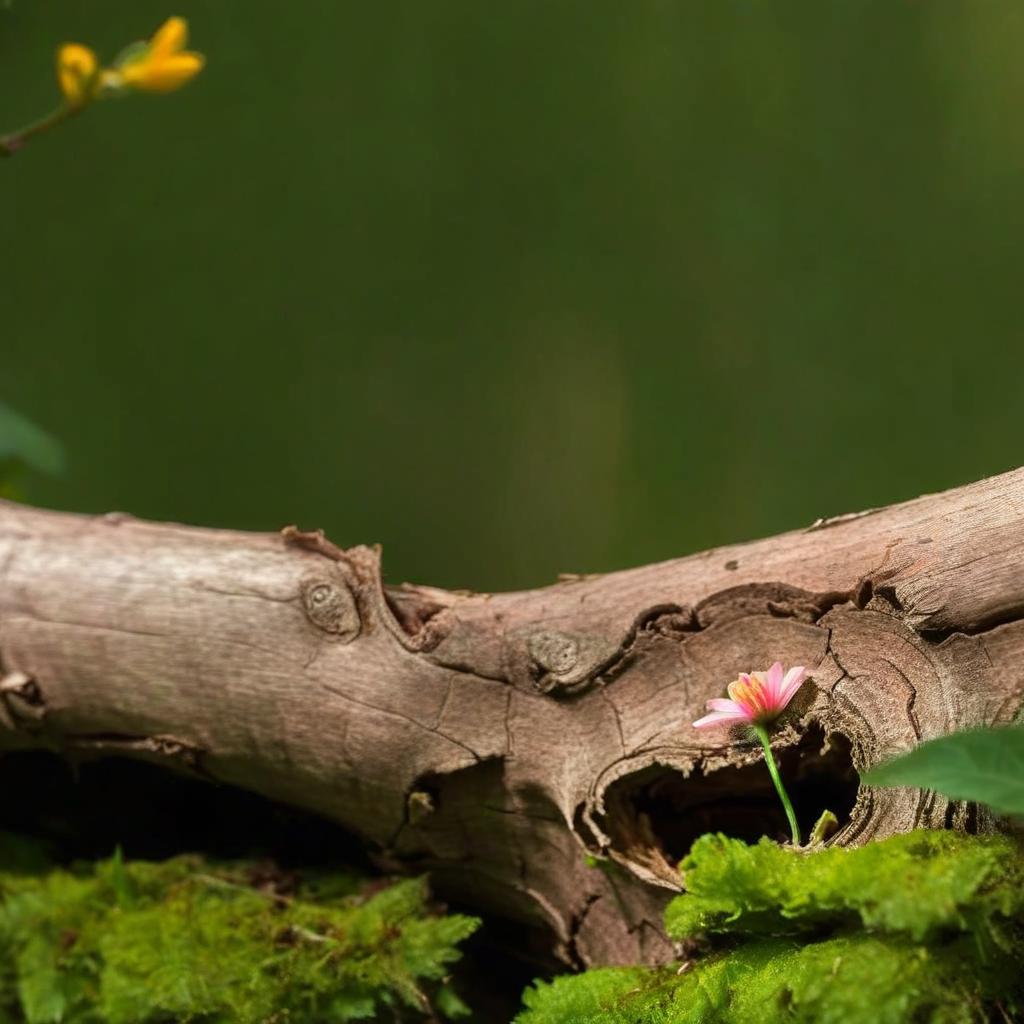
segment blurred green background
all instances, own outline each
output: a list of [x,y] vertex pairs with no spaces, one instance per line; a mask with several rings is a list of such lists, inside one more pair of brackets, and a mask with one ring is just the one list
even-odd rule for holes
[[544,584],[560,571],[599,571],[660,559],[965,482],[1022,463],[1021,245],[1024,238],[1024,6],[1010,2],[668,2],[657,0],[240,3],[215,0],[16,0],[0,13],[0,130],[11,130],[54,105],[53,50],[62,40],[89,42],[107,58],[175,12],[190,18],[194,46],[210,57],[205,73],[181,93],[106,103],[0,165],[1,397],[65,442],[69,466],[63,478],[34,478],[29,497],[40,505],[256,529],[323,526],[338,543],[383,541],[388,578],[485,589]]

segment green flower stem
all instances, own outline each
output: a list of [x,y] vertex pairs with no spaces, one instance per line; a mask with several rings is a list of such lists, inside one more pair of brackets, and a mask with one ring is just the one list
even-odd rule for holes
[[13,133],[0,137],[0,157],[12,156],[25,145],[28,140],[55,127],[79,113],[84,109],[85,104],[74,105],[65,104],[45,117]]
[[771,748],[769,735],[765,725],[753,725],[753,730],[761,743],[764,750],[767,766],[771,775],[774,785],[785,811],[791,831],[793,845],[797,847],[801,846],[801,838],[798,823],[790,800],[782,782]]

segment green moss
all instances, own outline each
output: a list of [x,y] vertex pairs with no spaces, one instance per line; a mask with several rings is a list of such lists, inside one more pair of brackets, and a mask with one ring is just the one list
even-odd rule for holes
[[541,983],[526,993],[517,1024],[768,1024],[779,1022],[841,1024],[893,1024],[915,1021],[955,1024],[986,1020],[994,1005],[1011,1014],[1024,994],[1020,980],[1024,865],[1012,842],[1001,838],[976,838],[941,832],[917,832],[855,850],[826,850],[804,855],[765,841],[753,846],[721,836],[704,836],[682,864],[688,891],[671,902],[666,915],[667,931],[678,940],[701,938],[709,951],[684,969],[613,968]]
[[728,954],[717,954],[681,976],[675,969],[606,968],[539,984],[524,995],[526,1010],[517,1017],[517,1024],[748,1024],[766,1024],[777,1021],[812,1024],[898,1024],[908,1021],[979,1022],[985,993],[983,987],[963,971],[963,956],[971,957],[966,943],[956,943],[940,951],[864,935],[839,937],[804,945],[789,939],[755,939]]
[[[382,887],[341,871],[304,878],[298,885],[245,864],[214,865],[191,856],[160,863],[123,863],[120,857],[74,870],[45,868],[45,852],[12,837],[0,837],[0,1024],[165,1024],[169,1021],[249,1024],[454,1018],[468,1011],[447,980],[460,942],[477,927],[473,919],[432,914],[424,880],[412,879]],[[767,1024],[778,1022],[865,1024],[914,1021],[956,1024],[985,1020],[996,1005],[1011,1016],[1022,1003],[1020,954],[1024,941],[1024,865],[1010,840],[930,832],[898,837],[857,850],[827,850],[805,855],[764,842],[752,846],[720,836],[703,836],[683,863],[688,892],[672,901],[665,919],[676,940],[699,940],[704,952],[684,969],[610,968],[539,984],[526,993],[518,1024]]]
[[997,938],[1002,921],[1019,913],[1024,903],[1024,864],[1012,843],[1003,837],[969,838],[952,832],[918,831],[852,850],[835,848],[805,855],[764,840],[753,846],[715,834],[701,837],[681,865],[688,893],[672,901],[665,916],[669,935],[681,939],[703,931],[754,934],[777,934],[838,926],[855,919],[868,929],[903,933],[920,941],[944,930],[972,930]]
[[351,875],[324,876],[285,895],[253,888],[248,865],[212,866],[195,857],[181,857],[159,864],[121,862],[120,857],[75,871],[0,874],[0,1024],[17,1021],[29,1024],[143,1024],[172,1020],[231,1024],[366,1020],[387,1009],[390,1019],[421,1019],[434,1010],[453,1017],[466,1009],[444,981],[458,955],[457,944],[477,928],[476,919],[432,914],[424,879],[403,880],[371,894]]

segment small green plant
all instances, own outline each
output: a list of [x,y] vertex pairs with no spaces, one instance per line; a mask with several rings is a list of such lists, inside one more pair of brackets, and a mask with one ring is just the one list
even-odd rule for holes
[[704,952],[692,961],[661,969],[607,968],[539,984],[526,992],[517,1024],[767,1024],[782,1022],[833,1024],[898,1024],[913,1020],[958,1024],[1012,1018],[1024,997],[1019,968],[1024,939],[1024,862],[1010,839],[970,837],[948,832],[914,832],[853,850],[827,849],[805,854],[764,840],[753,846],[717,834],[700,838],[681,866],[688,891],[671,902],[666,915],[666,930],[677,941],[700,944]]
[[58,476],[63,470],[64,458],[60,444],[40,428],[0,400],[0,498],[16,499],[22,496],[24,479],[30,470]]
[[148,41],[138,41],[125,47],[110,67],[103,67],[96,53],[90,47],[77,43],[65,43],[58,48],[56,55],[56,78],[62,97],[62,103],[48,115],[6,136],[0,136],[0,156],[11,156],[18,152],[32,139],[54,129],[80,114],[96,101],[132,92],[165,93],[175,91],[191,81],[205,66],[205,58],[202,54],[187,50],[188,24],[182,17],[171,17],[166,20]]
[[424,879],[406,879],[383,887],[340,872],[298,882],[245,863],[214,865],[189,855],[161,863],[123,862],[120,856],[75,870],[40,870],[39,860],[10,842],[0,849],[0,985],[0,1024],[155,1024],[166,1021],[229,1024],[340,1022],[369,1019],[384,1011],[394,1021],[452,1018],[469,1012],[445,979],[459,955],[457,945],[479,925],[474,918],[432,912]]
[[999,728],[969,730],[951,734],[920,744],[907,753],[875,768],[863,777],[864,784],[883,787],[914,787],[934,790],[953,799],[984,803],[1001,815],[1024,816],[1024,727],[1019,725]]

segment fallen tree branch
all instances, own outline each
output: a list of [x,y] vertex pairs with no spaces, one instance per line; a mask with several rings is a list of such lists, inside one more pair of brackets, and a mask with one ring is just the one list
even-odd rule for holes
[[1020,708],[1024,686],[1017,669],[1024,644],[1024,470],[870,513],[819,520],[805,530],[606,576],[568,578],[542,590],[494,595],[455,593],[419,586],[384,587],[377,548],[339,549],[316,531],[251,534],[145,523],[122,515],[84,517],[0,503],[0,751],[42,747],[78,756],[121,755],[146,759],[320,812],[360,834],[385,867],[432,871],[440,890],[469,905],[535,925],[554,937],[561,957],[577,964],[662,960],[674,953],[660,927],[660,910],[677,885],[673,864],[696,835],[713,828],[749,837],[785,830],[757,748],[690,725],[736,673],[780,660],[814,669],[775,745],[805,822],[828,805],[841,818],[836,843],[852,844],[920,825],[984,828],[975,810],[915,791],[858,789],[856,772],[914,743],[965,725],[1011,720]]

